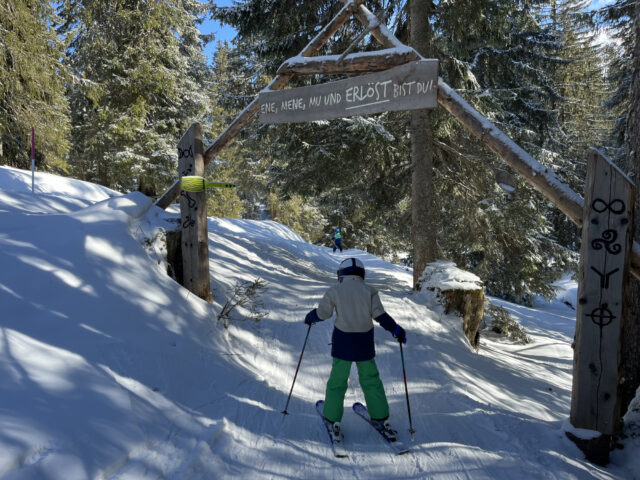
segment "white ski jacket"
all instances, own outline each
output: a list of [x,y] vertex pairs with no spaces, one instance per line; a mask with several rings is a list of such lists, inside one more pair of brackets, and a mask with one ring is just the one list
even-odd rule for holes
[[336,314],[335,327],[344,332],[350,333],[355,332],[367,332],[373,328],[373,319],[382,315],[385,311],[380,300],[378,292],[374,287],[366,284],[362,278],[356,275],[347,275],[336,285],[330,288],[325,294],[319,304],[317,312],[319,318],[325,320],[331,317],[335,308]]

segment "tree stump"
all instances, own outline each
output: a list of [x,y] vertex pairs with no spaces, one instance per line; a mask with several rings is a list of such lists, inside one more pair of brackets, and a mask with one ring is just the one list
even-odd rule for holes
[[446,313],[457,312],[461,317],[464,334],[473,348],[477,350],[479,342],[479,329],[484,313],[484,285],[480,278],[469,272],[459,269],[452,261],[439,260],[428,264],[419,280],[419,288],[437,291],[443,299]]
[[484,288],[473,290],[443,290],[442,294],[445,301],[445,313],[450,313],[454,311],[460,314],[462,321],[463,330],[472,347],[477,350],[480,336],[479,329],[484,313]]

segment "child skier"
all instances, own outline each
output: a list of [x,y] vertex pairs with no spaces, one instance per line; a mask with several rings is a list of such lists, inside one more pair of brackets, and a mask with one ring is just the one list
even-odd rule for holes
[[334,442],[341,442],[340,423],[343,415],[344,401],[352,362],[356,362],[360,384],[371,419],[378,424],[376,428],[383,428],[390,437],[395,438],[396,432],[390,428],[388,420],[389,414],[389,407],[374,357],[375,353],[373,319],[402,343],[406,343],[406,333],[384,309],[376,289],[364,282],[365,270],[362,262],[355,258],[348,258],[341,263],[337,272],[339,282],[325,293],[318,306],[306,315],[305,324],[311,324],[330,318],[336,309],[336,317],[332,337],[332,349],[333,365],[326,389],[323,415],[333,426],[331,434]]
[[341,235],[340,230],[339,228],[335,228],[334,234],[332,238],[333,249],[333,253],[335,253],[337,248],[338,249],[339,249],[342,254],[343,248],[341,244]]

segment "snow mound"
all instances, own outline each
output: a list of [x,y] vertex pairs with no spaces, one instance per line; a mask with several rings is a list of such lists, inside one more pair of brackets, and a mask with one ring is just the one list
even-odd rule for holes
[[[52,194],[58,196],[81,199],[85,201],[96,202],[104,200],[110,197],[121,195],[121,193],[103,186],[71,178],[61,177],[57,175],[36,171],[34,177],[34,194]],[[32,182],[32,173],[28,171],[6,166],[0,166],[0,190],[4,190],[22,192],[31,192]]]
[[276,239],[283,241],[306,242],[303,238],[288,227],[272,220],[248,220],[228,218],[219,218],[213,217],[208,220],[215,226],[218,231],[241,236],[250,237],[254,239],[268,240],[272,242]]
[[436,289],[441,291],[454,290],[477,290],[483,287],[483,283],[479,277],[469,272],[459,269],[454,262],[443,260],[438,261],[428,264],[419,280],[419,283],[422,289],[432,290]]

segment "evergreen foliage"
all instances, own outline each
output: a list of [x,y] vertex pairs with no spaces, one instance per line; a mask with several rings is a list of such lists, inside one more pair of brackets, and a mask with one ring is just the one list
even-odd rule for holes
[[[245,207],[241,198],[251,187],[247,183],[247,177],[244,173],[243,163],[244,153],[241,140],[230,144],[218,154],[216,158],[206,167],[206,177],[219,181],[231,181],[236,183],[236,189],[225,189],[221,190],[213,189],[207,191],[208,215],[222,217],[241,218],[245,212],[252,210]],[[210,82],[208,94],[210,105],[209,109],[211,120],[206,135],[214,139],[227,127],[240,110],[237,100],[228,99],[228,92],[242,90],[244,78],[231,74],[229,64],[229,45],[219,43],[215,54],[212,70],[213,81]]]
[[207,98],[202,89],[208,72],[202,49],[202,39],[197,27],[198,19],[202,12],[202,5],[194,0],[185,0],[176,3],[164,0],[150,2],[142,0],[130,1],[64,0],[59,9],[66,23],[60,29],[72,38],[67,53],[69,66],[75,78],[69,90],[72,113],[72,148],[70,158],[73,173],[78,177],[123,191],[138,189],[152,196],[160,193],[175,180],[177,160],[176,144],[191,122],[201,119],[206,110]]
[[[253,53],[260,57],[266,73],[272,76],[284,60],[298,54],[318,32],[321,28],[329,22],[344,5],[340,0],[306,0],[302,3],[295,0],[242,0],[229,7],[220,7],[212,6],[212,14],[214,18],[234,26],[241,41],[250,42]],[[325,47],[324,53],[331,53],[331,45]],[[338,34],[337,37],[344,39],[344,34]]]
[[69,131],[68,104],[65,95],[66,69],[59,63],[64,49],[64,42],[56,35],[55,26],[59,20],[49,1],[41,0],[6,0],[0,3],[0,84],[0,121],[1,163],[25,169],[30,168],[31,148],[31,126],[35,127],[36,137],[36,164],[38,169],[53,170],[61,174],[67,170],[65,159],[69,146],[67,135]]
[[[550,129],[546,135],[539,155],[543,162],[552,168],[576,192],[584,191],[587,152],[590,147],[604,147],[607,143],[607,138],[613,125],[613,119],[603,106],[610,91],[605,76],[606,66],[603,60],[602,46],[596,42],[596,29],[591,15],[587,12],[590,2],[586,0],[564,0],[550,2],[550,5],[542,7],[539,14],[544,30],[553,38],[557,39],[558,46],[553,48],[557,62],[548,71],[558,98],[550,98],[547,107],[557,115],[557,128]],[[561,245],[577,251],[580,243],[580,230],[570,222],[568,218],[557,209],[548,209],[546,215],[554,225],[555,237]]]
[[531,337],[528,336],[523,326],[510,314],[508,310],[503,307],[489,303],[485,309],[485,316],[490,319],[490,326],[492,331],[501,335],[516,343],[527,344],[532,342]]
[[271,218],[289,227],[300,234],[308,241],[322,241],[327,244],[324,230],[327,224],[326,220],[322,215],[319,208],[313,202],[305,201],[300,195],[294,195],[283,201],[274,191],[267,196],[266,208]]
[[608,151],[610,155],[626,173],[633,178],[635,166],[627,155],[626,146],[626,128],[630,103],[633,71],[633,51],[637,41],[633,21],[636,4],[633,0],[618,0],[594,13],[602,28],[606,29],[611,41],[606,47],[607,71],[612,90],[606,102],[607,109],[614,117],[614,124],[609,138]]

